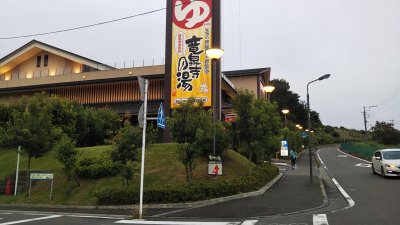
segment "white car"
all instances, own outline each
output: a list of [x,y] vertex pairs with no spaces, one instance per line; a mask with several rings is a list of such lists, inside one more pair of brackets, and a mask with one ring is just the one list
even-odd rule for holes
[[377,150],[372,157],[372,170],[373,174],[377,174],[377,173],[381,174],[384,178],[388,176],[400,176],[400,149],[380,149],[382,150]]

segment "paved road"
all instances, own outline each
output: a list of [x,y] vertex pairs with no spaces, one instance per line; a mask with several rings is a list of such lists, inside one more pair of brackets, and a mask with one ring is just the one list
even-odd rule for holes
[[335,148],[324,148],[319,151],[319,155],[325,164],[330,174],[339,184],[351,199],[350,203],[354,202],[354,206],[342,210],[331,212],[327,212],[327,217],[330,225],[352,225],[356,224],[365,225],[386,225],[400,224],[400,179],[396,178],[384,179],[379,176],[372,174],[369,162],[354,158],[341,152]]
[[[21,224],[33,225],[38,224],[45,225],[49,224],[66,225],[72,224],[77,225],[85,225],[136,224],[149,224],[168,225],[173,224],[214,225],[251,225],[256,224],[273,225],[373,225],[400,224],[400,179],[385,179],[372,174],[369,163],[349,156],[339,151],[335,148],[324,148],[317,152],[324,163],[320,169],[316,171],[324,181],[326,193],[325,203],[321,205],[320,200],[316,195],[320,195],[320,190],[315,185],[309,185],[307,175],[307,153],[301,161],[298,170],[287,170],[287,166],[281,166],[281,170],[286,175],[275,186],[264,194],[258,197],[239,200],[197,209],[186,210],[168,214],[159,218],[149,218],[145,221],[131,220],[126,216],[94,215],[59,212],[55,213],[13,211],[7,210],[0,210],[0,225]],[[295,204],[287,199],[283,202],[278,197],[284,193],[291,195],[296,192],[296,199],[305,204],[317,206],[308,210],[296,211],[296,209],[302,209],[301,204]],[[224,213],[220,214],[213,212],[218,210]]]

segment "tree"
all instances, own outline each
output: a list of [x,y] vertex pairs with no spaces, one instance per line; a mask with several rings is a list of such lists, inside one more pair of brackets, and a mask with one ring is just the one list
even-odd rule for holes
[[63,171],[66,176],[68,181],[70,181],[75,180],[78,186],[80,186],[80,183],[78,177],[76,173],[77,161],[78,152],[75,148],[75,144],[67,135],[63,135],[63,136],[55,145],[53,149],[55,150],[57,157],[58,161],[63,165]]
[[251,173],[251,162],[263,161],[267,155],[268,158],[271,152],[271,151],[279,146],[279,128],[281,124],[276,104],[268,102],[264,99],[260,99],[256,100],[254,94],[249,92],[248,90],[239,90],[236,96],[232,100],[233,107],[237,115],[237,119],[234,128],[234,135],[238,142],[239,148],[249,157],[249,173]]
[[[292,120],[305,125],[307,124],[307,107],[305,102],[299,100],[300,96],[296,93],[290,92],[290,85],[286,80],[282,79],[276,79],[272,80],[271,79],[271,83],[275,88],[271,94],[270,98],[272,102],[276,102],[278,105],[278,109],[283,109],[287,108],[290,109],[290,116]],[[310,119],[313,127],[318,127],[322,125],[318,113],[312,110],[310,112]]]
[[400,131],[395,129],[393,124],[391,123],[382,122],[376,121],[376,123],[374,127],[372,127],[372,135],[374,139],[375,140],[381,143],[386,144],[396,144],[400,143]]
[[212,112],[212,110],[207,111],[203,106],[203,103],[196,101],[193,97],[186,102],[182,104],[172,112],[172,116],[167,121],[168,127],[170,127],[174,140],[180,144],[177,150],[177,158],[185,167],[188,182],[191,181],[196,164],[196,157],[200,155],[208,155],[213,153],[214,127],[215,125],[215,130],[216,146],[215,151],[217,155],[221,155],[223,151],[227,148],[229,139],[226,129],[221,121],[217,121],[214,123]]
[[25,99],[21,100],[20,105],[24,105],[24,111],[22,111],[15,109],[12,114],[12,118],[7,131],[9,135],[13,140],[12,142],[19,146],[28,154],[27,180],[29,176],[32,157],[41,157],[46,152],[50,151],[52,148],[55,140],[59,138],[62,132],[61,130],[54,127],[51,122],[52,120],[52,116],[46,105],[46,97],[42,94],[37,94],[28,100]]
[[[122,166],[121,170],[122,172],[121,174],[123,179],[123,183],[125,180],[128,186],[130,181],[133,177],[133,161],[136,161],[140,155],[140,151],[142,147],[142,135],[143,133],[141,128],[137,126],[132,126],[127,122],[122,129],[118,133],[113,140],[113,148],[111,153],[111,157],[114,162],[120,162]],[[148,149],[152,143],[154,143],[156,135],[156,130],[150,126],[149,126],[147,130],[146,137],[146,148]]]
[[93,108],[87,107],[80,110],[77,116],[76,126],[77,128],[77,142],[78,146],[91,146],[103,144],[105,143],[105,140],[111,139],[115,136],[119,129],[121,123],[119,115],[111,110],[106,108],[100,109]]

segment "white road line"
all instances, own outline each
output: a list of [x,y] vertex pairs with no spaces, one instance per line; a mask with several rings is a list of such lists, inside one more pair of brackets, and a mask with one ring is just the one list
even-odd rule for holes
[[[342,195],[344,196],[348,203],[348,207],[347,205],[343,210],[353,207],[355,204],[355,202],[353,200],[341,186],[336,180],[335,178],[332,178],[332,180],[334,183],[338,188]],[[338,210],[331,211],[334,212],[338,211],[342,210],[342,209]]]
[[238,222],[197,222],[185,221],[187,222],[179,221],[155,221],[137,220],[121,220],[114,223],[131,224],[142,224],[161,225],[239,225],[242,223]]
[[259,221],[257,220],[247,220],[242,223],[240,224],[243,225],[253,225],[257,223]]
[[349,154],[340,150],[341,149],[337,148],[338,151],[346,155],[360,160],[368,163],[372,163],[371,162],[357,157]]
[[[331,179],[337,187],[345,199],[347,200],[348,204],[345,208],[337,210],[331,211],[334,212],[342,210],[345,210],[350,208],[354,206],[355,204],[355,202],[353,200],[341,186],[336,180],[336,179],[331,177]],[[322,164],[326,170],[328,170],[324,163],[318,154],[319,150],[317,151],[317,155]],[[338,149],[337,149],[337,150],[341,151]]]
[[326,214],[313,214],[313,225],[329,225],[328,222]]
[[41,220],[50,219],[54,218],[61,217],[61,215],[52,215],[50,216],[49,216],[37,218],[23,220],[8,222],[4,223],[0,223],[0,225],[7,225],[16,224],[29,222],[34,221]]

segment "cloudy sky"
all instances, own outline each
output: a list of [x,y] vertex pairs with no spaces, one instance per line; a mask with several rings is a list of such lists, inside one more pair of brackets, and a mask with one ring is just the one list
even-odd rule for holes
[[[328,73],[332,75],[330,79],[310,84],[310,98],[311,108],[319,112],[322,122],[328,125],[359,129],[364,129],[363,114],[363,107],[376,106],[368,111],[368,119],[369,127],[379,121],[394,122],[396,129],[400,128],[400,0],[222,0],[222,47],[225,51],[222,61],[223,70],[229,70],[271,67],[271,79],[285,79],[290,83],[292,91],[299,94],[302,100],[306,100],[306,86],[308,82]],[[90,28],[42,36],[12,39],[0,39],[0,59],[32,39],[38,40],[92,59],[118,67],[140,65],[163,64],[165,51],[165,9],[156,12],[116,22]],[[14,0],[2,2],[0,18],[0,38],[34,34],[72,28],[140,14],[166,7],[166,0],[141,1],[137,0],[54,0]]]

